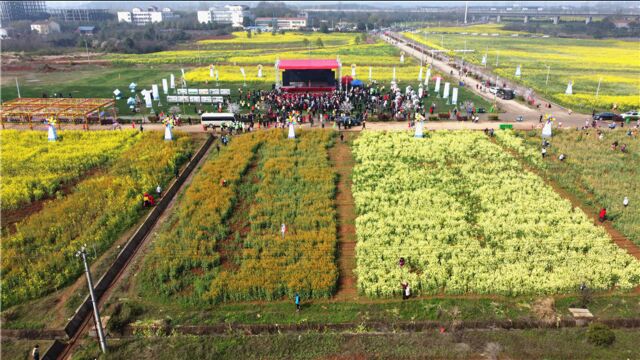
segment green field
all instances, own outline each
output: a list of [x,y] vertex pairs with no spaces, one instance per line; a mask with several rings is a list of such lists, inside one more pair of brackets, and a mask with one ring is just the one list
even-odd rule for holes
[[[511,36],[513,32],[506,33],[493,28],[477,29],[470,27],[466,32],[460,26],[451,28],[436,28],[445,34],[427,32],[425,28],[419,33],[405,33],[406,37],[435,48],[464,49],[466,40],[466,49],[472,49],[476,52],[464,56],[465,60],[480,67],[483,55],[487,54],[487,69],[500,77],[515,80],[525,86],[533,88],[537,93],[572,109],[591,113],[591,109],[608,110],[616,103],[619,110],[640,109],[640,49],[636,41],[608,40],[587,40],[563,38],[552,38]],[[573,95],[564,95],[569,81],[573,81]],[[518,80],[514,75],[517,65],[521,65],[521,76]],[[599,80],[602,79],[597,100],[595,95]],[[546,83],[548,66],[550,65],[548,87]],[[495,32],[498,36],[492,36]]]
[[[637,136],[627,136],[627,128],[605,131],[603,140],[599,140],[595,130],[582,131],[574,130],[557,131],[551,141],[552,145],[548,152],[550,156],[543,162],[529,160],[529,163],[579,199],[595,214],[603,207],[607,208],[609,218],[613,226],[635,244],[640,245],[640,186],[637,180],[640,176],[640,140]],[[537,154],[535,160],[539,159],[540,143],[539,131],[515,132],[518,138],[524,139],[525,148]],[[627,153],[611,150],[611,144],[615,141],[627,145]],[[622,203],[625,196],[629,198],[630,206],[624,207]],[[566,160],[562,162],[557,159],[562,152],[567,156]]]

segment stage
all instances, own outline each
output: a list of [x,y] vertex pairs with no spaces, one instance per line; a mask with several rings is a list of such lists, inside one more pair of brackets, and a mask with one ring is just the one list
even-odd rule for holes
[[[280,60],[276,62],[277,74],[281,76],[280,89],[285,92],[301,93],[312,92],[318,93],[335,91],[338,86],[335,69],[340,69],[341,65],[337,60],[327,59],[317,59],[297,60]],[[282,74],[279,70],[283,70]]]

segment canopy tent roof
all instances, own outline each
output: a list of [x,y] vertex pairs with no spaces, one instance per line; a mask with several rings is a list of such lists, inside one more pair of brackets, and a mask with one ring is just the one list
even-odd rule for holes
[[99,110],[115,106],[115,100],[106,98],[19,98],[7,101],[0,105],[0,118],[23,117],[41,117],[54,116],[57,118],[71,118],[86,117]]
[[310,59],[306,60],[298,59],[292,59],[288,60],[280,60],[278,64],[278,68],[282,70],[306,70],[335,69],[339,68],[339,64],[337,60],[333,59]]

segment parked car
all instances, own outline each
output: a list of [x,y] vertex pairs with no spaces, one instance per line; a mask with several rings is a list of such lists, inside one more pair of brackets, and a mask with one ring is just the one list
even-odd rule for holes
[[509,100],[514,99],[515,95],[513,90],[508,88],[501,88],[503,89],[499,89],[497,93],[497,97],[499,97],[505,100]]
[[640,112],[637,110],[633,110],[619,115],[625,120],[628,118],[631,120],[636,120],[640,118]]
[[493,94],[497,94],[497,93],[499,89],[499,87],[497,87],[493,86],[495,87],[490,87],[489,90],[490,93]]
[[624,119],[623,117],[617,114],[610,112],[601,112],[603,113],[598,113],[593,116],[594,121],[595,120],[608,120],[619,121],[623,121]]

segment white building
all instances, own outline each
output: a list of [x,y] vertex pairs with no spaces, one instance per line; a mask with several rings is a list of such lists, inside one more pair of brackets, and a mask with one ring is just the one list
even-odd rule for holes
[[60,27],[58,23],[54,21],[41,21],[30,24],[31,31],[35,31],[42,35],[44,35],[52,33],[59,33],[60,31]]
[[145,25],[149,23],[157,23],[161,22],[165,19],[168,19],[174,17],[172,12],[170,8],[164,8],[160,11],[155,7],[151,7],[145,11],[139,8],[133,8],[131,12],[117,12],[118,22],[124,22],[133,23],[137,25]]
[[265,27],[272,28],[275,22],[278,30],[298,30],[307,26],[307,19],[302,17],[298,17],[296,18],[256,18],[255,23],[256,27]]
[[243,27],[244,17],[248,15],[248,7],[241,5],[226,5],[223,7],[215,7],[205,11],[197,11],[197,18],[199,23],[210,23],[212,22],[220,24],[230,24],[234,27]]

